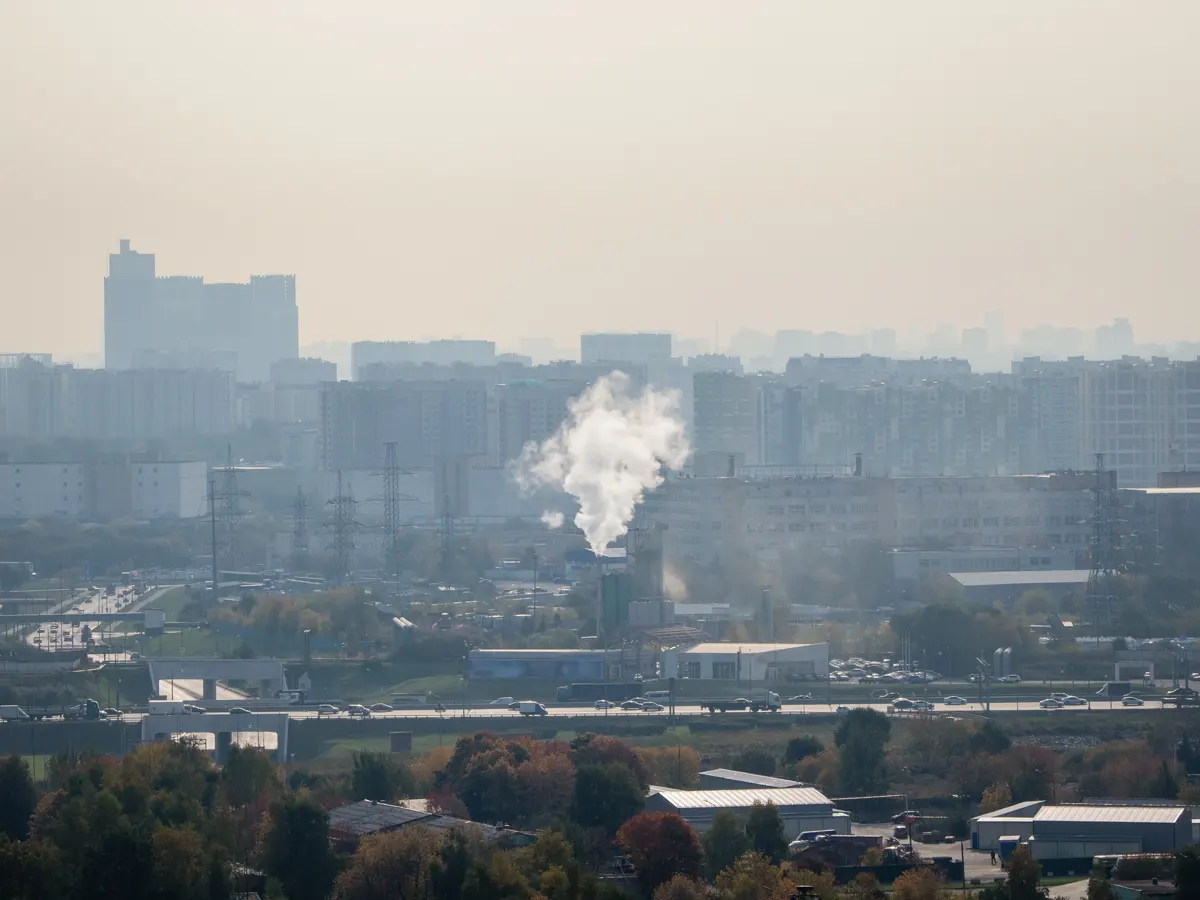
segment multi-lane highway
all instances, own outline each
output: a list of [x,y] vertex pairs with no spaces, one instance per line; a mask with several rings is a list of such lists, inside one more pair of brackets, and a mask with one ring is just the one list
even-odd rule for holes
[[[72,598],[53,608],[48,614],[62,616],[59,622],[40,623],[29,628],[24,638],[26,643],[48,651],[81,649],[84,645],[84,625],[89,627],[93,639],[105,643],[116,633],[127,633],[134,629],[130,624],[86,619],[87,614],[104,615],[115,613],[131,613],[153,604],[162,594],[174,586],[166,586],[145,592],[139,598],[131,588],[121,588],[111,595],[100,589],[76,592]],[[92,654],[109,661],[129,660],[129,653],[103,651],[97,652],[93,649]]]

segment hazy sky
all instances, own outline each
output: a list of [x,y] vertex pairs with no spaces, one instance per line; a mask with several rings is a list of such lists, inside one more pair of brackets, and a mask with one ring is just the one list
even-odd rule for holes
[[976,324],[986,308],[1004,307],[1010,330],[1041,321],[1090,325],[1129,314],[1143,339],[1198,337],[1196,290],[1200,280],[1200,2],[1018,0],[827,2],[498,0],[421,2],[88,0],[0,4],[0,350],[91,351],[102,344],[102,276],[121,236],[158,255],[159,272],[240,281],[253,272],[295,272],[303,341],[455,335],[513,342],[522,335],[547,335],[573,346],[581,329],[660,329],[725,339],[738,327],[854,330],[885,325],[927,331],[940,321]]

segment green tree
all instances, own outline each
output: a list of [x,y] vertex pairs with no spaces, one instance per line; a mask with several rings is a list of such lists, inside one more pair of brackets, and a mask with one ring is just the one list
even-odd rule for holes
[[797,762],[807,757],[816,755],[824,752],[825,746],[819,739],[812,735],[791,738],[788,742],[784,752],[783,761],[788,764]]
[[752,850],[763,855],[777,864],[786,856],[788,844],[783,821],[777,806],[773,802],[763,803],[756,801],[751,808],[746,821],[746,833]]
[[695,831],[676,813],[647,811],[638,814],[622,825],[618,833],[618,842],[623,852],[633,863],[639,881],[648,893],[678,874],[694,878],[700,875],[703,862],[703,850]]
[[1048,889],[1040,886],[1041,868],[1025,845],[1021,844],[1015,849],[1006,866],[1008,876],[1005,886],[1009,900],[1045,900],[1049,895]]
[[233,806],[247,805],[262,797],[272,800],[280,785],[278,771],[267,753],[256,748],[233,745],[229,750],[227,761],[221,770],[220,776],[227,802]]
[[644,794],[633,772],[625,766],[618,763],[583,765],[577,770],[572,808],[572,819],[582,826],[603,828],[607,835],[614,835],[622,824],[644,808]]
[[723,899],[732,900],[780,900],[793,895],[794,887],[785,880],[777,863],[761,853],[752,851],[743,855],[717,876],[716,883]]
[[411,900],[428,897],[432,891],[441,848],[441,839],[420,826],[411,826],[395,832],[377,834],[365,837],[336,881],[333,897],[337,900]]
[[732,769],[767,776],[774,776],[776,769],[776,760],[772,754],[761,748],[751,747],[741,751],[732,759]]
[[887,789],[887,780],[885,761],[885,747],[890,735],[890,722],[886,716],[875,710],[857,707],[844,716],[835,733],[835,742],[838,749],[841,788],[848,793],[867,793]]
[[68,896],[70,880],[69,871],[63,865],[57,848],[49,842],[36,840],[30,841],[11,841],[7,835],[0,834],[0,883],[4,888],[5,900],[40,900]]
[[1185,849],[1176,855],[1175,876],[1175,882],[1179,898],[1187,898],[1200,897],[1200,850],[1193,846]]
[[330,847],[328,815],[305,793],[279,799],[272,804],[261,850],[261,864],[266,874],[277,878],[289,900],[326,900],[333,886],[337,865]]
[[750,849],[750,841],[746,833],[745,825],[730,809],[719,809],[715,814],[711,825],[701,838],[710,876],[714,878],[722,871],[730,866]]
[[352,798],[391,803],[411,796],[415,788],[414,779],[409,768],[395,760],[388,754],[363,751],[354,753],[350,790]]
[[1158,771],[1152,780],[1148,792],[1150,797],[1174,800],[1179,792],[1179,787],[1178,783],[1169,770],[1167,762],[1162,760]]
[[0,762],[0,832],[14,840],[23,840],[29,836],[30,820],[37,805],[37,795],[29,768],[22,757],[13,755]]
[[1011,741],[1002,727],[993,719],[987,719],[982,726],[969,737],[969,751],[973,754],[997,754],[1010,749]]
[[1012,792],[1007,782],[996,782],[983,791],[980,803],[980,813],[986,813],[1001,809],[1012,804]]
[[716,900],[716,894],[713,888],[693,878],[682,875],[677,875],[655,889],[652,896],[652,900]]

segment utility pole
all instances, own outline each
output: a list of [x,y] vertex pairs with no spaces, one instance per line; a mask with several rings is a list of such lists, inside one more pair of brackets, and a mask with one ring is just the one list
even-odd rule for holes
[[231,445],[227,445],[227,463],[222,469],[222,488],[214,497],[220,501],[221,508],[220,513],[227,551],[229,569],[236,569],[236,533],[240,522],[244,515],[240,501],[245,492],[239,490],[237,479],[237,468],[234,464]]

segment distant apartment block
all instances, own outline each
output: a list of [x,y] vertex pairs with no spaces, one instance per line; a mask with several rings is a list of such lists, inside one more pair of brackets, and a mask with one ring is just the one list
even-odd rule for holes
[[456,364],[465,364],[475,366],[493,366],[497,360],[495,344],[490,340],[448,340],[416,341],[356,341],[351,346],[351,367],[353,380],[367,380],[362,373],[364,367],[376,364],[450,366]]
[[488,389],[482,380],[458,381],[334,382],[320,385],[320,426],[321,464],[324,469],[380,469],[387,442],[396,442],[399,465],[405,468],[431,468],[443,457],[488,456]]
[[57,517],[89,521],[106,521],[122,518],[149,520],[169,518],[197,518],[207,513],[207,463],[201,462],[111,460],[94,463],[0,462],[0,521]]
[[664,546],[668,556],[681,556],[701,565],[719,565],[730,555],[748,553],[766,566],[778,565],[787,555],[808,547],[840,552],[857,542],[872,542],[887,547],[926,548],[1036,548],[1086,554],[1091,528],[1093,473],[1055,475],[918,478],[840,477],[674,477],[646,497],[636,516],[640,525],[665,524]]
[[275,385],[316,385],[337,380],[337,363],[318,358],[306,357],[305,358],[285,359],[278,360],[272,363],[269,370],[269,381]]
[[581,363],[622,362],[645,364],[668,361],[672,358],[672,335],[668,333],[590,333],[581,335],[580,350]]
[[52,354],[46,353],[0,353],[0,369],[15,368],[26,361],[32,362],[44,366],[49,366],[53,364]]
[[114,370],[78,369],[68,365],[48,367],[27,361],[16,368],[0,369],[0,436],[39,439],[65,438],[120,441],[226,435],[234,428],[233,375],[216,370]]
[[267,381],[271,362],[298,357],[298,313],[294,275],[254,275],[245,283],[206,283],[201,276],[158,276],[153,255],[132,250],[129,240],[121,240],[119,252],[109,256],[109,273],[104,282],[105,369],[121,370],[138,367],[191,366],[198,362],[221,369],[234,359],[236,378],[244,382]]

